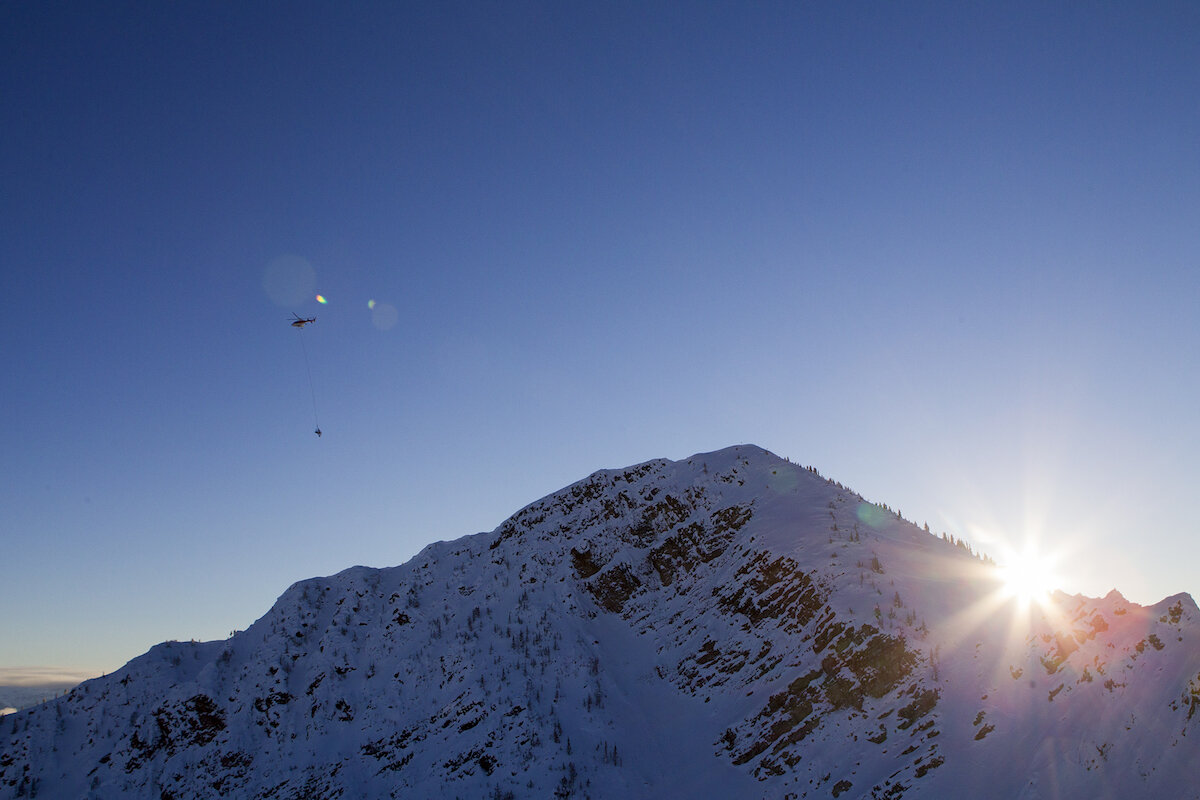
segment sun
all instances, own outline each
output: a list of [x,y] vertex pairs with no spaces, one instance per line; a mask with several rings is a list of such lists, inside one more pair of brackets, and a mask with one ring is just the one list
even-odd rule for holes
[[1054,573],[1051,560],[1032,549],[1026,549],[1022,551],[1011,553],[998,568],[998,577],[1001,582],[1001,591],[1004,596],[1015,598],[1020,604],[1043,603],[1059,581]]

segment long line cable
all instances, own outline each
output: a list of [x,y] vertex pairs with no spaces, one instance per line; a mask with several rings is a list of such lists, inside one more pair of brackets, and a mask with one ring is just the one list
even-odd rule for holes
[[314,415],[315,431],[319,437],[321,432],[317,411],[317,406],[315,396],[315,390],[306,348],[303,337],[303,332],[301,329],[301,343],[305,361],[306,369],[310,386],[310,392]]

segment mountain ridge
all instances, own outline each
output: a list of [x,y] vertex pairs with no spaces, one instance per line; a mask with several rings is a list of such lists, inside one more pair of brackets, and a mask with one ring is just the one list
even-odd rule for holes
[[[430,544],[404,565],[381,569],[358,567],[292,584],[260,619],[225,642],[159,644],[112,675],[82,684],[65,697],[0,721],[0,796],[112,797],[486,797],[686,797],[716,794],[753,797],[922,797],[968,790],[1005,797],[1120,796],[1150,792],[1197,798],[1188,770],[1198,762],[1200,613],[1186,593],[1143,608],[1113,592],[1101,599],[1056,594],[1044,611],[999,598],[989,565],[842,486],[753,445],[740,445],[675,461],[660,459],[593,474],[518,510],[491,532]],[[1026,774],[1013,775],[1011,763],[1029,764]]]

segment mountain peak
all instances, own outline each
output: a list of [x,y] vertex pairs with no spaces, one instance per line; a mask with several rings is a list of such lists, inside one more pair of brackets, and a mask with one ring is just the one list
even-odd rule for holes
[[[1069,796],[1195,796],[1190,768],[1198,759],[1200,614],[1185,595],[1145,609],[1112,592],[1103,601],[1057,594],[1046,606],[1023,608],[997,594],[994,570],[963,548],[931,535],[852,491],[754,445],[739,445],[674,461],[663,459],[597,472],[519,510],[491,532],[429,545],[404,566],[382,569],[359,567],[293,584],[260,620],[224,642],[160,644],[113,675],[85,683],[65,697],[6,719],[0,734],[0,798],[31,795],[154,797],[267,796],[839,797],[1035,796],[1046,784]],[[1042,741],[1072,742],[1068,749],[1047,751]]]

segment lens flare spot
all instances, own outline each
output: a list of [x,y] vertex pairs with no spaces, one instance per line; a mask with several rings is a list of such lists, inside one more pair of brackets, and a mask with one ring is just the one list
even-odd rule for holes
[[858,505],[856,512],[859,521],[873,528],[879,528],[887,521],[888,515],[883,509],[876,505],[867,502],[863,502]]
[[367,306],[369,310],[373,310],[375,308],[376,302],[372,299],[368,301]]
[[794,493],[799,484],[798,469],[790,468],[779,468],[772,471],[767,477],[768,487],[773,491],[780,494],[789,494]]
[[399,318],[398,310],[390,304],[386,303],[379,303],[372,310],[372,323],[378,330],[387,330],[395,326]]
[[316,272],[308,261],[298,256],[288,255],[277,258],[269,263],[264,271],[262,285],[267,294],[276,305],[287,307],[295,307],[301,305],[315,290]]
[[318,303],[323,304],[327,304],[327,299],[323,295],[317,294],[315,298]]

